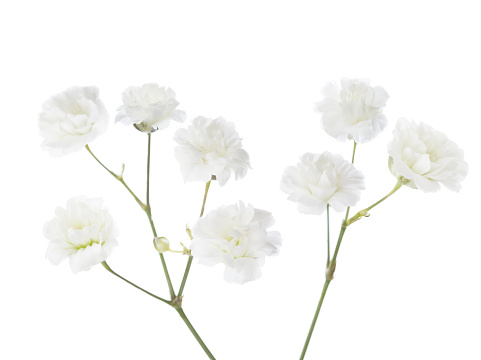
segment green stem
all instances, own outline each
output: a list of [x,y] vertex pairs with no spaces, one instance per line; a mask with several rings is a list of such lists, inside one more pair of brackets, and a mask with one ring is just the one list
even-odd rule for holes
[[[179,297],[182,296],[186,281],[190,271],[191,265],[193,260],[193,256],[189,255],[183,278],[181,284],[178,294]],[[205,184],[205,189],[202,206],[200,214],[199,218],[200,217],[202,217],[204,212],[207,196],[211,183],[212,180],[210,180]]]
[[118,274],[110,268],[110,266],[105,262],[107,261],[103,261],[102,264],[106,270],[107,270],[114,275],[118,277],[124,281],[138,289],[155,298],[169,305],[173,305],[170,303],[172,302],[157,296],[131,282]]
[[328,287],[331,281],[326,279],[322,292],[321,298],[320,299],[310,328],[301,354],[300,360],[304,359],[310,340],[311,337],[319,314]]
[[[304,346],[300,359],[303,360],[308,347],[320,310],[326,293],[329,285],[333,278],[334,273],[336,266],[336,262],[341,243],[346,229],[346,222],[348,218],[350,207],[348,207],[346,211],[345,218],[342,225],[332,260],[329,260],[329,251],[330,253],[329,244],[329,212],[327,213],[328,219],[328,262],[326,272],[326,278],[320,299],[310,328]],[[351,163],[353,164],[354,162],[357,144],[354,140]],[[329,211],[329,205],[326,210]]]
[[[351,163],[354,164],[355,155],[356,151],[357,144],[356,141],[352,141],[354,142],[353,148],[352,157]],[[346,213],[345,216],[345,221],[347,221],[350,209],[350,207],[347,207]]]
[[304,359],[305,354],[313,331],[326,293],[328,287],[333,278],[334,273],[336,268],[336,262],[341,243],[346,230],[349,225],[356,221],[363,216],[369,216],[367,212],[371,209],[379,204],[385,200],[401,188],[402,184],[402,179],[399,179],[392,191],[384,197],[372,205],[365,209],[360,211],[355,215],[347,221],[343,221],[340,232],[339,236],[333,256],[331,261],[326,271],[326,279],[320,300],[313,320],[301,355],[300,360]]
[[144,211],[146,206],[139,198],[138,198],[128,186],[123,179],[123,171],[125,166],[123,166],[122,173],[118,175],[109,169],[95,156],[87,144],[85,147],[95,160],[106,170],[114,177],[120,182],[121,182],[128,191],[135,199]]
[[202,340],[201,338],[198,334],[193,326],[188,319],[186,315],[181,307],[175,309],[177,310],[177,311],[191,332],[210,359],[215,360],[214,356],[213,355]]
[[328,203],[326,208],[327,216],[327,264],[326,266],[328,267],[330,263],[330,230],[329,211],[329,205]]
[[326,294],[328,287],[333,278],[333,276],[336,266],[336,261],[341,243],[347,226],[343,223],[336,246],[335,251],[328,267],[326,271],[326,278],[320,299],[312,322],[301,354],[300,360],[303,360],[307,350],[313,331],[317,321],[318,316]]
[[402,187],[403,184],[401,179],[399,179],[392,191],[381,199],[372,205],[360,211],[352,217],[349,220],[345,221],[346,226],[350,225],[354,222],[358,220],[363,216],[367,217],[369,216],[368,211],[375,207],[376,206],[381,203],[392,195],[398,190]]
[[357,145],[356,141],[352,141],[354,142],[353,148],[352,157],[351,163],[353,164],[354,162],[356,149]]
[[[157,237],[157,234],[153,220],[151,211],[150,198],[150,164],[151,142],[151,133],[148,133],[148,143],[147,166],[147,173],[146,196],[146,206],[144,210],[148,217],[154,237]],[[175,292],[174,292],[171,280],[163,254],[159,253],[163,269],[168,285],[171,298],[173,301],[176,297]]]
[[191,266],[193,260],[193,256],[191,255],[189,255],[189,256],[185,270],[184,274],[178,294],[179,297],[182,296],[183,292]]
[[210,180],[206,183],[205,188],[205,189],[203,201],[201,211],[199,217],[202,217],[204,212],[207,196],[211,183],[212,180]]

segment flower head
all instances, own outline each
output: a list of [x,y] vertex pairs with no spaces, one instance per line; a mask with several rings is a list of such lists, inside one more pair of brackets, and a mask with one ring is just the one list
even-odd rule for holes
[[408,180],[407,185],[414,189],[418,188],[424,192],[434,192],[440,190],[440,183],[452,191],[459,191],[461,187],[461,182],[467,176],[468,166],[464,159],[464,153],[457,145],[448,139],[446,135],[421,122],[418,123],[402,118],[399,119],[393,132],[393,140],[388,146],[390,170],[396,178],[403,177]]
[[69,199],[65,208],[57,207],[56,212],[56,216],[50,221],[45,224],[44,231],[45,237],[50,240],[46,255],[53,265],[57,265],[68,257],[71,269],[75,273],[88,270],[93,266],[105,260],[110,255],[117,243],[116,238],[118,231],[116,226],[108,211],[102,205],[102,200],[95,198],[90,199],[82,196]]
[[139,130],[143,132],[151,132],[168,127],[171,119],[179,122],[183,122],[186,116],[184,111],[176,109],[179,103],[175,98],[175,92],[169,88],[161,87],[157,84],[151,83],[139,87],[131,86],[124,91],[122,96],[124,104],[117,109],[119,111],[114,122],[120,122],[125,125],[133,125]]
[[210,180],[214,174],[222,187],[229,180],[232,171],[234,172],[236,180],[245,176],[250,165],[248,153],[242,147],[242,143],[233,123],[219,117],[215,119],[210,119],[202,117],[198,117],[192,120],[192,124],[186,129],[178,129],[173,139],[179,144],[175,150],[176,157],[180,164],[180,169],[185,181],[199,181],[206,182]]
[[234,205],[220,207],[216,210],[212,211],[198,221],[192,230],[193,235],[192,250],[195,257],[199,258],[199,262],[206,265],[214,265],[221,262],[226,265],[224,277],[227,282],[241,283],[258,279],[261,275],[260,267],[264,265],[265,256],[277,254],[282,241],[280,235],[277,231],[267,231],[275,222],[270,212],[253,208],[250,204],[246,206],[241,201]]
[[369,141],[376,137],[387,125],[387,120],[382,110],[389,96],[383,88],[378,86],[374,87],[369,86],[369,81],[366,79],[341,79],[341,88],[335,83],[330,83],[325,86],[323,90],[324,99],[316,104],[316,108],[322,115],[321,120],[321,124],[325,131],[331,136],[341,141],[348,139],[352,139],[357,143],[364,143]]
[[347,207],[355,205],[360,198],[360,193],[364,186],[364,175],[349,162],[345,160],[339,155],[334,155],[325,151],[322,155],[317,154],[307,153],[302,156],[297,166],[289,166],[284,172],[281,182],[281,190],[289,195],[287,199],[298,203],[298,210],[303,213],[312,214],[322,214],[328,205],[338,212],[344,211]]
[[42,146],[54,156],[61,156],[79,150],[92,141],[99,135],[105,132],[108,126],[108,114],[103,103],[98,97],[99,91],[97,87],[91,86],[89,87],[72,87],[62,92],[55,95],[43,104],[43,110],[39,117],[39,125],[40,133],[44,138]]

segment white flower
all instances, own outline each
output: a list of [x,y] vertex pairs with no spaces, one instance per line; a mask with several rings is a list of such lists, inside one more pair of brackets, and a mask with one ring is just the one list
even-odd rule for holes
[[193,228],[192,250],[195,257],[199,258],[199,262],[206,265],[214,265],[220,263],[226,264],[224,275],[225,281],[243,284],[242,283],[257,279],[261,276],[260,267],[264,265],[265,256],[277,254],[282,241],[280,235],[277,231],[267,231],[275,222],[270,212],[253,208],[250,204],[245,206],[241,201],[234,205],[220,207],[216,210],[209,213],[199,220]]
[[328,205],[338,212],[344,211],[347,207],[355,205],[360,198],[360,194],[364,187],[364,175],[349,162],[345,160],[339,155],[334,155],[325,151],[322,155],[317,154],[307,153],[302,156],[297,166],[291,166],[285,169],[281,182],[281,190],[289,195],[287,199],[298,203],[298,210],[303,213],[312,214],[322,214]]
[[321,124],[324,130],[331,136],[340,141],[344,141],[347,139],[352,139],[357,143],[364,143],[369,141],[376,137],[387,125],[387,120],[382,110],[389,96],[384,88],[378,86],[374,87],[369,86],[369,80],[365,79],[341,79],[341,88],[335,83],[330,83],[325,86],[323,90],[324,99],[316,104],[316,109],[322,114],[321,119]]
[[67,201],[66,209],[61,207],[56,207],[56,217],[45,224],[44,231],[45,237],[50,240],[46,255],[53,265],[57,265],[65,259],[69,257],[70,268],[75,273],[88,270],[93,266],[105,260],[111,253],[117,244],[116,237],[118,234],[118,230],[109,213],[102,205],[102,200],[96,198],[90,199],[83,196],[78,196]]
[[105,132],[108,126],[108,114],[102,102],[98,97],[99,91],[97,87],[92,86],[88,87],[72,87],[54,96],[43,104],[43,110],[39,117],[39,122],[40,134],[45,138],[42,145],[47,150],[54,156],[61,156],[79,150],[87,144],[94,140],[97,136]]
[[233,123],[219,117],[215,119],[210,119],[202,117],[198,117],[192,120],[192,124],[186,129],[178,129],[173,139],[179,144],[175,150],[176,157],[180,164],[180,169],[185,181],[197,181],[206,182],[210,180],[214,174],[222,187],[229,179],[233,170],[236,180],[245,176],[250,165],[248,153],[242,147],[242,143]]
[[461,187],[461,181],[467,176],[468,166],[464,159],[464,153],[457,145],[448,139],[446,135],[421,122],[418,123],[402,118],[399,119],[393,132],[393,140],[388,146],[390,171],[398,178],[401,176],[410,181],[406,184],[414,189],[418,188],[424,192],[434,192],[440,190],[440,183],[452,191],[459,191]]
[[117,109],[119,111],[114,122],[120,122],[125,125],[133,125],[139,130],[143,132],[151,132],[168,127],[171,119],[179,122],[183,122],[186,116],[184,111],[176,110],[179,103],[175,98],[175,93],[171,88],[159,87],[159,84],[151,83],[139,87],[131,86],[124,91],[122,96],[124,104]]

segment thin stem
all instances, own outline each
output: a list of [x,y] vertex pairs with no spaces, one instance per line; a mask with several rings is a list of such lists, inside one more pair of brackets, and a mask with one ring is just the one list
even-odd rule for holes
[[110,266],[105,262],[107,261],[103,261],[102,264],[106,270],[110,271],[109,272],[123,280],[129,284],[140,290],[153,297],[169,305],[172,305],[170,301],[167,300],[157,296],[131,282],[118,274],[110,268]]
[[320,299],[308,334],[301,355],[300,360],[304,359],[304,357],[308,347],[320,310],[326,293],[329,285],[333,278],[333,276],[336,266],[336,261],[339,250],[346,228],[345,224],[343,223],[336,246],[335,251],[326,271],[326,278]]
[[[357,144],[356,141],[352,141],[354,142],[352,154],[352,158],[351,163],[354,164],[355,155],[356,151]],[[347,208],[345,216],[345,221],[347,221],[349,215],[350,207],[347,207]]]
[[95,156],[87,144],[85,147],[95,160],[106,170],[114,177],[120,182],[121,182],[128,191],[135,199],[144,211],[146,206],[139,198],[138,198],[128,186],[123,179],[123,175],[124,165],[123,167],[121,175],[118,175],[109,169]]
[[300,360],[303,360],[307,350],[315,325],[317,321],[318,316],[328,287],[331,281],[326,279],[318,305],[312,322],[301,354]]
[[182,308],[178,307],[180,308],[176,308],[177,311],[186,324],[187,326],[198,342],[210,359],[215,360],[214,356],[213,355],[202,340],[200,336],[198,334],[193,326],[188,319]]
[[346,226],[348,226],[359,219],[364,216],[369,216],[368,211],[370,210],[388,198],[401,188],[403,184],[401,179],[399,179],[392,191],[381,199],[372,205],[360,211],[355,215],[345,222]]
[[[182,296],[186,281],[190,271],[191,265],[193,260],[193,256],[189,255],[183,278],[179,289],[178,296],[180,297]],[[212,180],[210,180],[205,184],[205,189],[202,206],[200,214],[199,218],[200,217],[202,217],[204,212],[207,196],[211,183]]]
[[[150,164],[151,142],[151,133],[148,133],[148,147],[147,162],[146,199],[146,206],[144,210],[148,217],[154,237],[157,237],[157,234],[153,220],[151,211],[150,198]],[[168,284],[170,294],[172,301],[176,296],[172,284],[171,280],[163,254],[159,253],[164,273]]]
[[331,263],[335,270],[336,262],[336,261],[340,247],[343,237],[347,227],[346,226],[343,222],[338,239]]
[[[330,253],[329,244],[329,206],[327,207],[328,225],[328,262],[326,272],[326,278],[320,299],[308,334],[305,343],[303,350],[301,354],[300,360],[304,359],[304,357],[308,347],[320,310],[326,293],[329,285],[333,278],[336,266],[336,262],[341,243],[346,229],[346,222],[348,218],[350,207],[347,208],[344,221],[342,225],[332,260],[329,260],[329,251]],[[354,163],[355,155],[356,151],[357,143],[354,141],[351,163]]]
[[[150,212],[150,159],[151,139],[151,133],[148,133],[148,145],[147,164],[147,176],[146,195],[146,201],[147,207],[149,210]],[[155,233],[155,228],[153,230]],[[157,236],[156,234],[153,235]]]
[[328,203],[326,208],[327,216],[327,267],[329,266],[330,262],[330,230],[329,211],[329,205]]
[[193,260],[193,256],[191,255],[189,255],[189,256],[185,270],[184,274],[178,294],[179,297],[182,296],[183,292],[191,266]]
[[211,183],[212,180],[210,180],[206,183],[205,188],[205,189],[203,201],[201,210],[199,218],[200,217],[202,217],[204,212],[207,196]]
[[353,164],[354,162],[356,149],[357,145],[356,141],[352,141],[354,142],[353,148],[352,157],[351,163]]

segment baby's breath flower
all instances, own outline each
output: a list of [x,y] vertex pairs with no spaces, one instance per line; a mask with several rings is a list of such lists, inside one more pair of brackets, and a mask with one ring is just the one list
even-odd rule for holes
[[393,140],[388,146],[390,171],[398,178],[404,176],[404,184],[424,192],[434,192],[440,190],[440,183],[452,191],[459,191],[461,187],[461,182],[467,176],[468,166],[464,159],[464,153],[456,144],[448,139],[446,135],[421,122],[418,123],[402,118],[399,119],[393,132]]
[[383,88],[378,86],[374,87],[369,86],[369,80],[365,79],[341,79],[341,88],[334,82],[327,84],[323,90],[324,99],[316,104],[316,108],[321,114],[321,124],[324,130],[331,136],[341,141],[348,139],[353,140],[357,143],[365,143],[375,138],[387,126],[387,120],[382,110],[389,96]]
[[277,231],[267,231],[275,222],[270,212],[253,208],[251,204],[247,205],[239,201],[236,205],[222,206],[201,218],[192,229],[193,238],[191,246],[194,257],[198,258],[200,263],[207,265],[214,265],[220,263],[226,265],[224,277],[227,282],[241,283],[258,279],[261,275],[260,267],[264,265],[265,256],[277,254],[282,241],[280,235]]
[[250,167],[249,156],[246,151],[242,148],[242,142],[232,122],[228,122],[224,119],[220,117],[213,119],[198,117],[193,119],[191,125],[186,129],[178,129],[173,139],[179,144],[175,150],[175,155],[180,164],[180,169],[185,181],[195,181],[208,182],[214,174],[222,187],[231,177],[231,172],[234,173],[236,180],[244,177]]
[[360,194],[364,187],[364,175],[349,162],[345,160],[339,155],[334,155],[328,152],[321,154],[317,154],[307,153],[302,156],[297,166],[289,166],[284,172],[281,182],[281,190],[289,195],[287,199],[298,203],[298,210],[303,213],[312,214],[322,214],[328,204],[337,212],[344,211],[347,207],[355,205],[360,198]]
[[44,231],[45,237],[50,240],[46,255],[53,265],[57,265],[68,257],[71,269],[75,273],[88,270],[93,266],[104,261],[110,255],[117,243],[118,230],[112,218],[106,208],[102,207],[102,200],[97,198],[90,199],[82,196],[69,199],[65,208],[57,207],[56,212],[56,217],[45,224]]
[[89,87],[72,87],[62,92],[55,95],[43,104],[43,110],[39,117],[39,123],[40,133],[44,138],[42,146],[49,151],[52,156],[61,156],[81,149],[101,134],[105,132],[108,126],[108,114],[102,102],[98,97],[99,91],[97,87],[91,86]]

